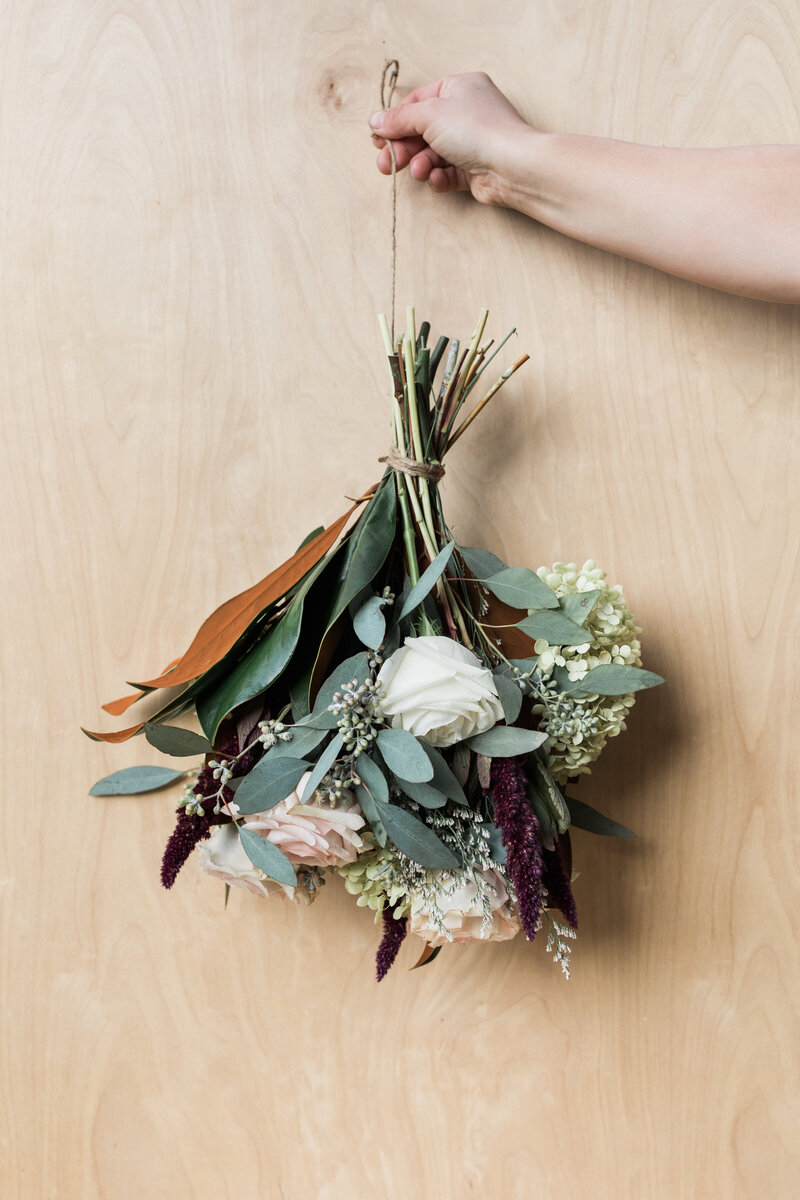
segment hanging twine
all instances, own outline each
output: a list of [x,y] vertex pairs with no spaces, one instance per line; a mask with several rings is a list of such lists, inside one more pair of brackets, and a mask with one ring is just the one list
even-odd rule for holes
[[436,484],[445,474],[445,467],[439,463],[425,463],[402,455],[395,447],[391,447],[387,455],[379,458],[378,462],[387,463],[395,473],[426,479]]
[[[391,206],[392,217],[391,226],[391,263],[392,285],[391,321],[391,336],[393,345],[395,336],[396,285],[397,235],[397,169],[395,151],[392,141],[387,139],[386,144],[389,151],[391,164],[392,195]],[[386,61],[383,69],[379,92],[380,107],[384,111],[391,107],[399,73],[399,61],[395,59]]]

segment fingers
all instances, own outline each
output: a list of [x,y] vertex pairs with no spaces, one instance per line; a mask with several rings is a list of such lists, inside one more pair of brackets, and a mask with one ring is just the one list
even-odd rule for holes
[[448,167],[448,163],[430,147],[426,147],[413,156],[410,163],[410,172],[415,179],[422,182],[428,180],[433,169]]
[[[406,167],[410,161],[424,149],[426,144],[421,137],[417,137],[393,142],[397,169],[400,170]],[[385,139],[380,139],[380,145],[383,147],[378,155],[377,160],[378,169],[384,174],[391,174],[391,159],[389,150],[386,145]]]
[[469,186],[465,172],[458,168],[452,166],[440,167],[432,168],[428,176],[428,184],[435,193],[444,193],[454,191],[469,190]]
[[371,129],[383,137],[398,140],[424,134],[431,117],[431,98],[412,102],[408,97],[400,105],[384,111],[375,113],[370,119]]

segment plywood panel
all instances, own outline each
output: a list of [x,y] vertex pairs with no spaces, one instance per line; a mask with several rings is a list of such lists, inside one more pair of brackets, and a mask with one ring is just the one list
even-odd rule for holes
[[574,838],[581,931],[570,983],[524,942],[447,952],[429,970],[409,975],[412,949],[379,989],[371,976],[377,931],[334,885],[311,911],[266,906],[237,894],[224,914],[218,886],[189,870],[169,896],[156,883],[172,798],[87,800],[90,782],[148,752],[92,746],[76,730],[127,679],[165,664],[215,604],[258,577],[373,479],[386,443],[384,377],[374,313],[388,305],[388,185],[375,171],[366,125],[384,56],[398,54],[406,88],[453,70],[485,69],[541,127],[681,145],[800,141],[800,17],[790,1],[638,3],[369,4],[355,0],[302,3],[11,0],[2,9],[0,368],[4,382],[2,496],[6,575],[2,648],[6,794],[2,831],[2,1195],[28,1200],[301,1197],[656,1198],[791,1196],[798,1194],[798,920],[794,730],[797,420],[800,332],[797,310],[723,296],[573,243],[520,217],[400,181],[399,297],[447,333],[466,336],[484,304],[498,333],[515,324],[532,361],[499,399],[495,422],[458,445],[444,486],[450,515],[464,542],[483,537],[516,563],[594,557],[621,582],[644,629],[647,661],[670,685],[639,703],[626,738],[613,745],[580,793],[639,831],[636,844]]

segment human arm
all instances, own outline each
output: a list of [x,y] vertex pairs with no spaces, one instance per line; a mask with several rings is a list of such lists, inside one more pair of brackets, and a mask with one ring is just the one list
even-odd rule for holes
[[[654,147],[596,137],[544,133],[530,127],[485,74],[447,76],[412,93],[399,105],[383,114],[379,134],[391,137],[399,169],[409,166],[412,176],[439,192],[467,189],[481,202],[513,208],[573,238],[695,282],[737,294],[786,303],[800,303],[800,147],[788,145],[700,149]],[[387,174],[392,167],[383,136],[379,138],[378,168]]]

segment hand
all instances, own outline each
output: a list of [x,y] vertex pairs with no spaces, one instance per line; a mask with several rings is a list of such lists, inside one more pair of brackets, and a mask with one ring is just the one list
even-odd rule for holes
[[376,146],[381,148],[377,158],[378,169],[384,174],[391,174],[391,161],[386,139],[393,143],[398,170],[410,165],[410,173],[416,180],[428,182],[433,191],[441,193],[468,189],[476,199],[484,203],[502,203],[500,184],[519,134],[530,129],[521,116],[484,72],[448,76],[414,90],[396,106],[374,115],[370,121]]

